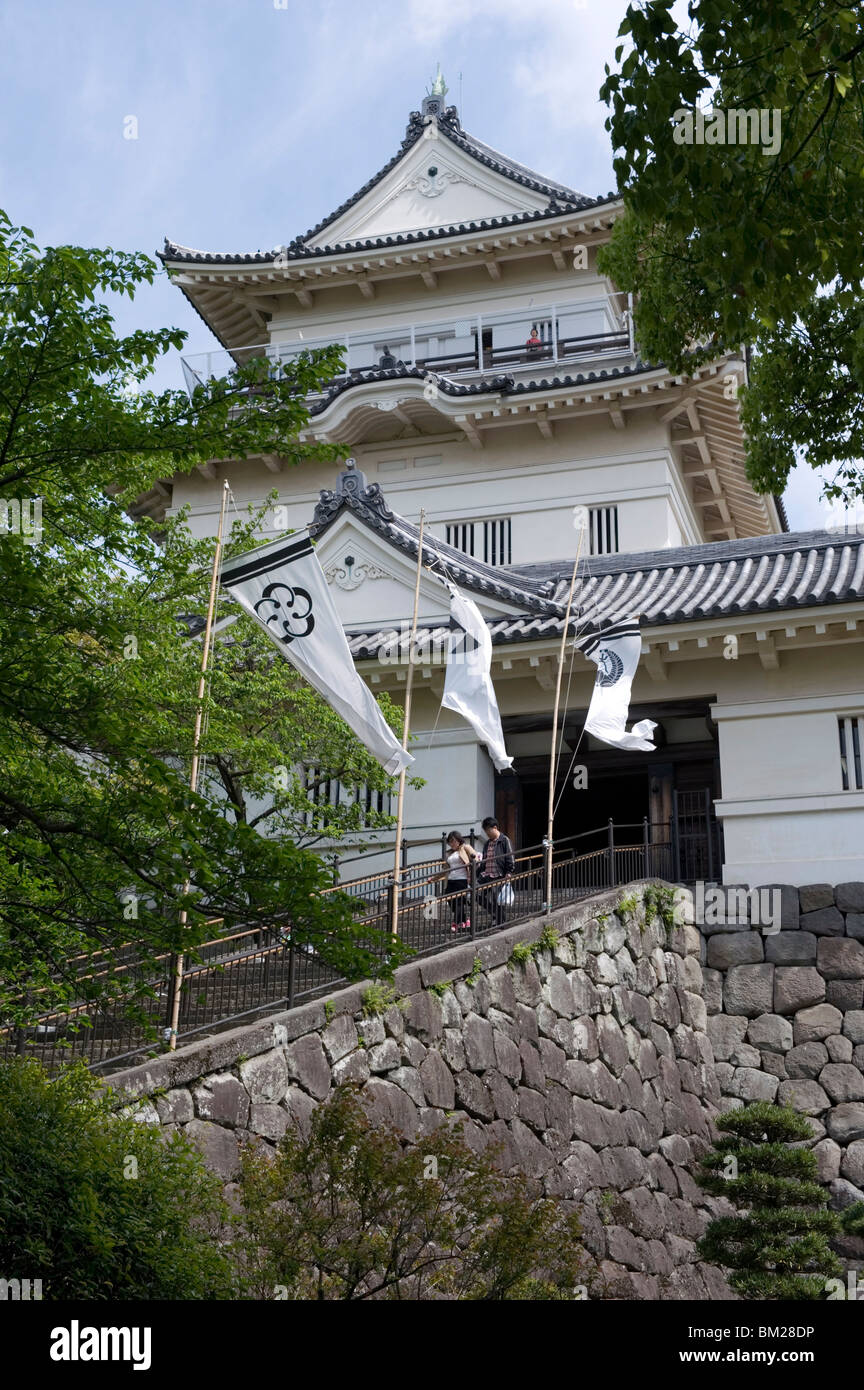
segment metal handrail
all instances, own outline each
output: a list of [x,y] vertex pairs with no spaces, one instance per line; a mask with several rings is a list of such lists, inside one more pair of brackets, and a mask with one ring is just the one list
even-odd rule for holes
[[[451,947],[457,910],[468,919],[471,940],[634,878],[676,878],[676,854],[670,837],[651,842],[648,831],[657,827],[670,832],[671,822],[642,821],[607,825],[518,850],[509,880],[515,898],[511,910],[496,903],[501,880],[486,884],[479,878],[478,861],[472,862],[465,888],[442,894],[440,889],[447,872],[439,857],[414,866],[410,883],[401,883],[396,913],[399,937],[410,946],[416,958]],[[268,1009],[286,1007],[349,983],[317,953],[314,944],[298,942],[287,915],[268,924],[247,926],[200,944],[183,975],[179,1037],[187,1038]],[[91,1067],[114,1065],[151,1052],[174,986],[168,954],[152,958],[161,971],[110,998],[77,1002],[45,1013],[25,1025],[0,1025],[0,1051],[40,1051],[47,1066],[75,1055],[86,1059]],[[392,874],[370,875],[322,891],[332,892],[354,888],[356,904],[368,909],[365,916],[354,917],[355,926],[375,928],[380,943],[388,941],[395,884]],[[613,832],[642,828],[642,842],[616,846]],[[369,905],[356,891],[376,882],[386,887]],[[600,833],[608,837],[605,845],[577,852],[577,844]],[[544,902],[546,854],[551,860],[552,902]],[[129,1020],[130,1000],[146,1018]],[[455,919],[449,929],[445,920],[449,905]],[[117,978],[131,969],[126,963],[117,970]],[[482,927],[477,923],[482,912],[490,917]],[[377,948],[386,957],[386,944]]]
[[[415,889],[440,880],[446,876],[446,869],[432,871],[432,866],[440,864],[444,856],[439,856],[404,866],[401,873],[401,887]],[[362,898],[362,893],[355,891],[374,884],[380,885],[382,892],[393,883],[392,873],[389,868],[378,873],[340,882],[321,890],[321,896],[341,893]],[[77,976],[80,981],[111,975],[117,977],[141,965],[152,966],[168,958],[165,952],[151,957],[141,957],[110,967]],[[242,927],[238,930],[200,943],[194,950],[201,952],[212,946],[221,946],[250,934],[261,933],[279,926],[284,920],[277,917],[272,924],[259,924]],[[606,832],[606,826],[599,826],[553,842],[553,852],[571,843],[589,836]],[[520,850],[514,857],[517,863],[543,853],[543,841]],[[409,842],[415,847],[440,844],[436,838]],[[638,829],[643,822],[616,823],[616,829]],[[204,925],[215,925],[225,918],[208,919]],[[429,871],[425,877],[414,877],[420,869]],[[42,986],[33,992],[37,994],[46,992],[50,987]],[[100,950],[93,957],[108,956],[108,950]],[[668,826],[670,822],[648,822],[649,826],[659,825]],[[116,949],[123,950],[132,947],[132,942]],[[410,882],[405,881],[406,872],[412,876]],[[73,959],[83,960],[83,954]]]

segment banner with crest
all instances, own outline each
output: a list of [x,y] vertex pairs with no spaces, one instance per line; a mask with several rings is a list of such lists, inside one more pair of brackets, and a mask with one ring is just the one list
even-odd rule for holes
[[300,533],[265,545],[223,564],[220,581],[269,635],[282,653],[345,721],[388,774],[395,775],[415,760],[407,754],[386,722],[378,704],[357,671],[323,571],[308,534]]
[[451,598],[451,620],[461,633],[452,632],[448,653],[448,661],[442,705],[458,713],[470,724],[486,747],[497,771],[502,772],[511,768],[513,760],[506,753],[499,710],[491,679],[492,644],[488,624],[474,602],[460,593],[452,583],[446,582]]
[[656,751],[651,738],[656,722],[646,719],[638,721],[628,733],[626,728],[632,684],[641,651],[641,638],[639,624],[634,618],[611,624],[600,632],[576,639],[575,644],[598,668],[591,700],[584,727],[587,732],[609,745],[627,750]]

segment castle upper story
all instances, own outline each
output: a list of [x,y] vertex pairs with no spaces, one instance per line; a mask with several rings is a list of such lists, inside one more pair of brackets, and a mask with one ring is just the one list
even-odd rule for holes
[[[162,256],[167,271],[223,346],[183,357],[188,389],[255,356],[267,356],[274,376],[301,350],[333,343],[342,345],[342,372],[309,400],[310,419],[303,438],[343,444],[370,477],[383,483],[403,516],[417,516],[422,505],[434,533],[490,564],[528,563],[570,553],[573,508],[585,507],[592,554],[634,551],[772,533],[786,528],[781,506],[754,492],[745,475],[736,390],[747,374],[743,357],[727,357],[684,378],[640,359],[632,305],[597,268],[597,252],[625,207],[616,193],[591,197],[515,162],[464,130],[439,74],[418,111],[412,112],[401,145],[384,167],[316,226],[269,251],[212,254],[167,241]],[[277,483],[294,527],[308,524],[319,490],[332,484],[334,466],[313,464],[288,472],[271,459],[237,464],[235,494],[257,500]],[[195,528],[211,529],[213,480],[205,474],[169,481],[172,505],[189,503]]]

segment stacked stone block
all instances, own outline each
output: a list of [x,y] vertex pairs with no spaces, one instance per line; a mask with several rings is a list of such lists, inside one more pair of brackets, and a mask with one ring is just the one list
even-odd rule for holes
[[[362,986],[309,1005],[179,1051],[111,1079],[131,1100],[140,1119],[185,1131],[229,1184],[236,1180],[242,1143],[275,1144],[290,1123],[306,1124],[312,1112],[342,1080],[357,1081],[374,1116],[394,1125],[413,1142],[455,1118],[471,1146],[500,1145],[502,1162],[540,1178],[548,1192],[581,1203],[585,1244],[616,1297],[728,1298],[727,1285],[718,1271],[697,1261],[695,1243],[718,1204],[698,1190],[691,1175],[695,1159],[710,1145],[710,1118],[721,1098],[706,1026],[700,934],[689,924],[668,929],[656,918],[646,921],[638,885],[635,910],[621,918],[613,914],[620,891],[553,915],[558,942],[520,962],[511,958],[516,943],[538,943],[544,923],[526,923],[474,944],[468,943],[397,971],[395,985],[404,1002],[372,1017],[364,1016]],[[747,1060],[756,1073],[761,1053],[741,1038]]]
[[722,1110],[760,1099],[789,1104],[811,1117],[821,1177],[830,1187],[832,1204],[837,1210],[864,1199],[864,882],[781,888],[781,931],[766,935],[746,921],[735,925],[702,925],[705,998]]
[[[472,1146],[500,1145],[503,1161],[541,1179],[547,1191],[581,1204],[587,1247],[618,1297],[729,1297],[720,1272],[697,1261],[695,1244],[711,1213],[723,1208],[703,1195],[692,1179],[695,1161],[712,1140],[711,1115],[756,1099],[791,1104],[810,1117],[820,1173],[838,1210],[864,1197],[864,883],[781,888],[781,930],[767,935],[751,922],[666,928],[643,910],[644,885],[632,885],[552,916],[560,941],[519,963],[511,958],[517,943],[538,943],[545,923],[528,923],[399,969],[394,983],[403,1005],[366,1017],[363,985],[206,1040],[112,1078],[140,1120],[187,1133],[229,1186],[236,1181],[242,1144],[275,1145],[290,1124],[305,1126],[314,1109],[344,1080],[358,1083],[374,1115],[416,1143],[440,1124],[457,1120]],[[621,899],[635,899],[635,910],[616,916]]]

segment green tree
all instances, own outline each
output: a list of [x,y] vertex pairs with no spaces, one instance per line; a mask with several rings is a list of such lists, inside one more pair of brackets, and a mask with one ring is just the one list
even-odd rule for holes
[[[757,6],[738,0],[689,0],[687,25],[679,29],[669,0],[629,6],[619,32],[622,39],[600,94],[609,104],[616,173],[627,209],[600,261],[621,288],[638,293],[637,330],[642,356],[681,371],[748,343],[753,349],[749,386],[741,390],[749,476],[758,490],[781,492],[798,454],[814,467],[833,466],[825,496],[848,501],[864,490],[864,299],[864,241],[859,233],[864,215],[864,11],[860,5],[789,0]],[[782,137],[776,151],[755,143],[676,143],[672,130],[676,113],[711,106],[715,109],[778,112]]]
[[230,1298],[234,1280],[225,1232],[228,1215],[219,1182],[190,1143],[176,1133],[167,1142],[158,1128],[112,1113],[116,1099],[100,1092],[96,1080],[80,1065],[51,1080],[33,1059],[0,1064],[0,1267],[5,1278],[42,1279],[42,1297],[51,1300],[170,1300]]
[[[128,510],[153,482],[211,458],[275,452],[292,463],[338,456],[334,446],[297,446],[296,434],[306,420],[305,394],[339,370],[338,349],[304,354],[272,382],[261,358],[195,390],[151,392],[146,382],[160,355],[183,344],[183,333],[169,329],[118,337],[103,298],[110,292],[133,294],[155,274],[155,264],[142,255],[68,247],[38,249],[30,232],[0,214],[0,514],[8,523],[0,540],[0,867],[0,1022],[15,1025],[56,1004],[113,990],[107,971],[84,971],[81,962],[98,950],[107,966],[119,945],[132,941],[145,960],[161,952],[190,948],[213,931],[205,922],[222,917],[227,927],[290,915],[297,938],[313,940],[320,953],[350,976],[380,973],[375,934],[353,926],[344,894],[321,895],[333,874],[300,840],[297,767],[307,760],[380,788],[388,784],[377,765],[272,651],[244,617],[231,629],[246,646],[221,653],[207,710],[208,775],[194,797],[187,787],[200,648],[182,641],[181,615],[204,612],[214,542],[191,537],[182,515],[157,524],[131,518]],[[294,769],[293,793],[278,791],[275,818],[269,827],[256,826],[245,796],[263,788],[269,769]],[[37,500],[41,506],[42,537],[10,525]],[[241,550],[254,543],[254,517],[235,524],[231,545]],[[182,907],[189,913],[185,931],[177,923]]]
[[818,1163],[811,1150],[790,1145],[813,1137],[808,1119],[791,1108],[757,1101],[716,1118],[716,1127],[729,1136],[701,1161],[696,1181],[711,1194],[726,1197],[743,1214],[717,1218],[711,1222],[697,1248],[703,1259],[732,1270],[729,1283],[739,1293],[750,1299],[821,1300],[826,1298],[825,1281],[841,1272],[840,1263],[830,1250],[829,1241],[841,1228],[837,1215],[827,1210],[828,1193],[818,1180]]
[[591,1268],[581,1243],[578,1215],[557,1201],[542,1197],[526,1176],[501,1173],[491,1152],[475,1153],[455,1129],[443,1125],[416,1146],[405,1146],[396,1129],[374,1125],[353,1087],[343,1086],[313,1114],[306,1137],[297,1129],[288,1129],[274,1158],[246,1150],[241,1191],[244,1235],[240,1242],[247,1290],[252,1297],[302,1299],[345,1300],[384,1299],[530,1300],[579,1298]]
[[[212,674],[210,712],[204,742],[206,779],[212,794],[224,797],[231,817],[271,836],[291,838],[298,845],[314,845],[348,835],[362,845],[365,834],[393,825],[393,817],[375,803],[386,805],[393,783],[344,722],[274,649],[271,640],[245,616],[234,639],[233,628],[219,644]],[[383,691],[378,700],[393,728],[401,728],[402,712]],[[344,791],[338,799],[333,795],[333,784],[338,781]],[[408,777],[410,786],[422,785],[419,779]]]

